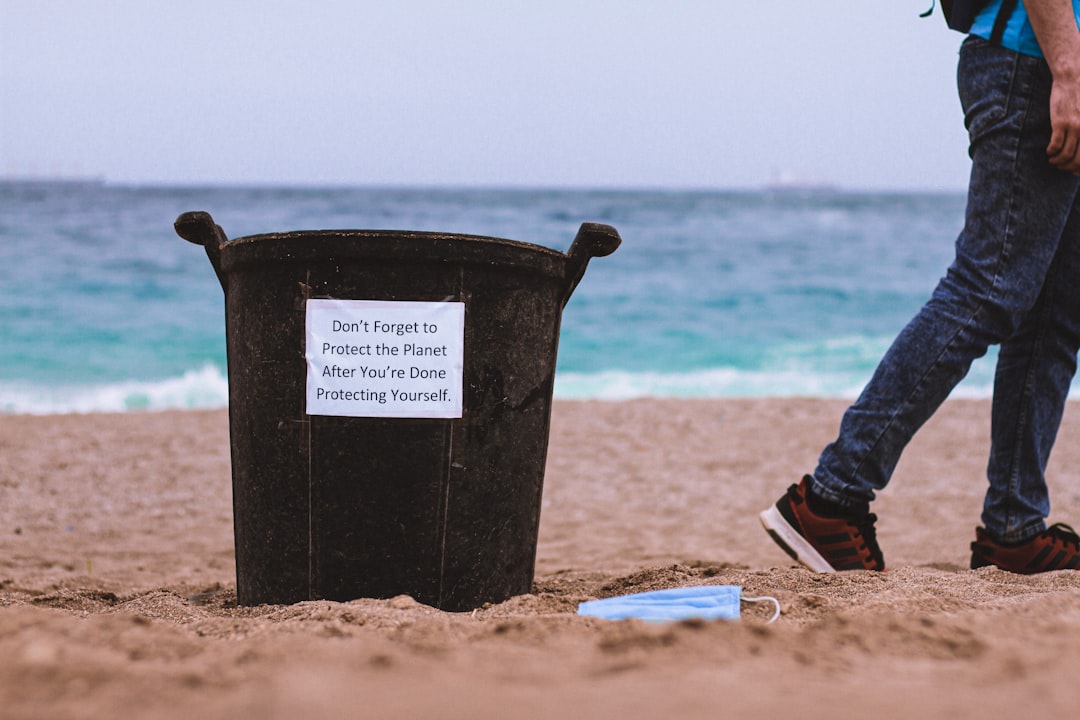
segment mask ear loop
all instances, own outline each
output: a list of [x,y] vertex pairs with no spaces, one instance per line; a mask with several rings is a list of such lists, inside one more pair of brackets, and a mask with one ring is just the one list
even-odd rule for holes
[[764,596],[755,598],[745,597],[741,598],[741,602],[754,603],[769,602],[773,603],[775,607],[775,611],[766,624],[770,624],[777,620],[781,613],[781,606],[779,600],[770,596]]

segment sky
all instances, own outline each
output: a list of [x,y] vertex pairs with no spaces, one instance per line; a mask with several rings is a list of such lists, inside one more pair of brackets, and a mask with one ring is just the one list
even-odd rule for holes
[[933,0],[530,0],[0,0],[0,175],[45,179],[94,176],[119,184],[249,184],[710,189],[756,188],[782,177],[858,190],[963,190],[967,179],[966,135],[955,89],[956,52],[963,37],[947,29],[939,11],[920,19]]

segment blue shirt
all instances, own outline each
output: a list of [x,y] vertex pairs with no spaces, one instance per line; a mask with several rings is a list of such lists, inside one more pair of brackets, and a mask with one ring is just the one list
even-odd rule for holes
[[[1038,57],[1043,56],[1024,6],[1023,2],[1019,2],[1009,20],[1002,38],[1002,46],[1021,53]],[[1003,0],[993,0],[976,18],[969,32],[974,35],[987,39],[991,38],[992,30]],[[1080,0],[1072,0],[1075,15],[1080,26]]]

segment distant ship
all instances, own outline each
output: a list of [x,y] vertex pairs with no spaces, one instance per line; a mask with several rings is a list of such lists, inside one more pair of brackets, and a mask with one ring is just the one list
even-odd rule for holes
[[765,190],[773,193],[796,194],[822,194],[833,193],[838,190],[836,185],[821,178],[802,176],[789,171],[780,171],[774,173],[765,186]]

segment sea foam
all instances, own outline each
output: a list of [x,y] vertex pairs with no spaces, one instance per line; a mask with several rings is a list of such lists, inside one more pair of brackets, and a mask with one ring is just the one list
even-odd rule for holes
[[0,383],[0,411],[5,413],[38,414],[86,413],[95,412],[122,412],[142,410],[195,409],[226,407],[228,403],[228,382],[221,370],[211,364],[189,371],[180,376],[156,381],[127,381],[97,385],[77,386],[37,386],[24,384]]

